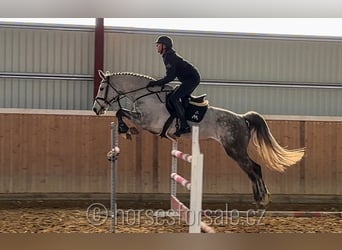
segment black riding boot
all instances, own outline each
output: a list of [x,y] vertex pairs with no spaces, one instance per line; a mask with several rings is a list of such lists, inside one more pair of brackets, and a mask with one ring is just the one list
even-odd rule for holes
[[191,128],[187,122],[186,118],[185,117],[185,112],[181,102],[176,102],[175,104],[174,102],[174,107],[180,120],[181,125],[177,132],[174,134],[179,137],[182,134],[189,133],[191,132]]

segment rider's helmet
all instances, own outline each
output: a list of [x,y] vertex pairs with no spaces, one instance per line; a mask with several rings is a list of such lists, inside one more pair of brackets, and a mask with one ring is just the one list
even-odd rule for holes
[[169,49],[173,47],[173,40],[168,36],[159,36],[155,42],[155,43],[159,43],[164,44],[167,49]]

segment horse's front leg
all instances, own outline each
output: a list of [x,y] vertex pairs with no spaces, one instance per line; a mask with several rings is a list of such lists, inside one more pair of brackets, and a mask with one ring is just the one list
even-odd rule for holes
[[118,130],[119,134],[127,134],[129,130],[128,126],[126,124],[123,120],[123,117],[125,117],[124,113],[122,109],[120,109],[115,113],[117,114],[115,114],[118,120]]
[[124,134],[126,138],[127,139],[131,139],[132,134],[134,135],[139,134],[139,131],[134,127],[129,128],[124,121],[123,118],[124,117],[128,118],[129,120],[141,118],[141,114],[136,112],[132,112],[128,110],[124,109],[119,109],[115,114],[118,120],[118,130],[119,134]]

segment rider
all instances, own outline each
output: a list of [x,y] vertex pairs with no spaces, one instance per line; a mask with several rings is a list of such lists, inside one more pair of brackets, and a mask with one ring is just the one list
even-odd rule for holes
[[200,83],[200,75],[197,69],[191,64],[180,56],[176,52],[173,48],[173,43],[172,39],[168,36],[159,36],[155,42],[156,44],[157,52],[162,55],[163,60],[166,68],[166,76],[163,78],[156,81],[150,81],[147,87],[161,86],[172,81],[177,77],[181,84],[170,96],[170,100],[173,106],[176,111],[181,123],[181,128],[176,132],[176,136],[177,135],[183,134],[191,132],[191,128],[187,122],[184,109],[182,104],[182,100],[188,97]]

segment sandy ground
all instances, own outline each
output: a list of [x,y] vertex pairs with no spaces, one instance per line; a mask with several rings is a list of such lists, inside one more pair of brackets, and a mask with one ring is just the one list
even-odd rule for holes
[[[89,233],[110,233],[111,219],[107,214],[110,206],[104,202],[71,202],[21,201],[3,202],[0,202],[0,232],[5,233],[44,233],[51,232],[70,233],[74,232]],[[330,232],[335,233],[342,233],[342,218],[338,216],[310,218],[272,217],[254,216],[256,217],[246,217],[236,216],[232,218],[217,215],[217,216],[203,218],[217,232],[222,233],[322,233]],[[153,215],[156,211],[167,211],[164,207],[160,210],[153,206],[145,205],[143,209],[139,208],[133,204],[125,204],[121,210],[119,207],[117,222],[115,228],[116,233],[175,233],[188,232],[188,226],[176,217],[157,217]],[[341,211],[342,205],[292,205],[283,205],[279,206],[284,210],[308,210]],[[246,209],[243,204],[237,204],[234,209],[237,211]],[[279,207],[274,206],[272,210],[279,210]]]

